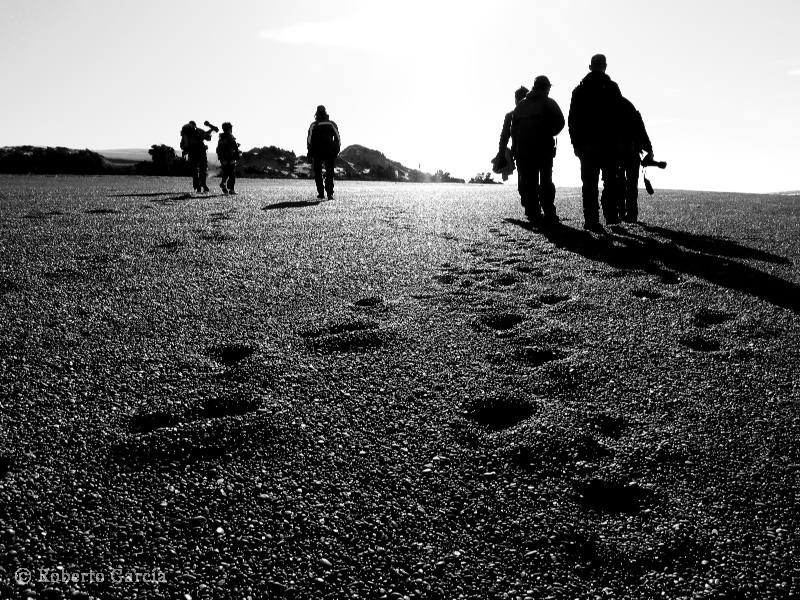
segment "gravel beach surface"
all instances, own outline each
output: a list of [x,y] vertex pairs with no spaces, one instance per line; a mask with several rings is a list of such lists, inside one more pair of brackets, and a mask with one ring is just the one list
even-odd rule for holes
[[206,599],[249,598],[457,599],[624,598],[798,598],[800,440],[800,201],[799,197],[668,191],[641,198],[641,223],[610,228],[604,236],[582,231],[579,190],[559,188],[556,201],[563,226],[543,232],[526,224],[513,186],[337,182],[335,200],[316,203],[313,182],[241,180],[237,196],[186,194],[187,181],[163,177],[0,177],[0,598]]

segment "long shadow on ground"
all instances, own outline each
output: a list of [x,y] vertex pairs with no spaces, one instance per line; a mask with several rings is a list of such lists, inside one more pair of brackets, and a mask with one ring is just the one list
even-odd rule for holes
[[800,286],[769,274],[742,263],[709,254],[681,248],[672,243],[667,243],[620,229],[609,235],[596,237],[589,232],[562,225],[553,229],[537,230],[528,223],[517,219],[505,219],[510,223],[530,231],[538,231],[554,245],[580,255],[588,259],[605,263],[616,268],[637,269],[656,274],[668,279],[674,271],[699,277],[720,286],[750,294],[778,306],[800,313]]
[[173,189],[169,191],[160,192],[140,193],[129,193],[111,194],[107,197],[120,197],[124,198],[131,197],[129,198],[142,197],[149,197],[168,196],[176,193]]
[[270,210],[288,208],[298,208],[315,206],[319,204],[319,201],[286,201],[272,204],[263,207],[263,210]]
[[645,230],[653,234],[664,237],[682,246],[705,253],[736,258],[751,259],[787,265],[792,263],[789,259],[761,250],[747,247],[729,239],[700,234],[695,234],[683,231],[673,230],[640,222],[639,225]]

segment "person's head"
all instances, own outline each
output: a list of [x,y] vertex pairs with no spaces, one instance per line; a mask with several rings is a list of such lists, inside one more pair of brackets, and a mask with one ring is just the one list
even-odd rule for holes
[[196,122],[192,120],[188,122],[188,126],[192,129],[196,129]]
[[535,78],[533,85],[533,90],[536,94],[541,95],[548,96],[551,86],[551,84],[547,76],[544,75],[540,75]]
[[327,113],[326,109],[324,105],[318,105],[315,114],[315,119],[320,120],[328,119],[329,117]]
[[514,96],[515,100],[515,104],[517,104],[525,98],[529,91],[525,86],[522,86],[515,91]]
[[230,133],[232,130],[232,124],[229,122],[225,122],[221,125],[223,132]]
[[605,73],[607,65],[606,59],[605,55],[601,54],[595,54],[590,61],[590,70],[593,72],[600,72]]

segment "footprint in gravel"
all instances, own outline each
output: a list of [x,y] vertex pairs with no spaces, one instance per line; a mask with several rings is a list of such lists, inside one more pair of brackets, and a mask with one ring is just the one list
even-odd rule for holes
[[86,214],[96,214],[100,215],[113,214],[119,214],[120,212],[119,210],[107,208],[97,208],[95,209],[90,209],[85,211]]
[[569,300],[570,296],[566,294],[547,293],[539,296],[539,300],[545,304],[552,305],[560,303]]
[[439,283],[447,285],[451,285],[455,282],[456,278],[453,274],[445,273],[433,276],[433,279]]
[[258,347],[244,344],[232,343],[234,344],[226,344],[211,346],[206,349],[206,354],[214,360],[228,366],[234,365],[252,354]]
[[0,294],[5,294],[15,292],[19,290],[19,286],[15,282],[8,278],[4,277],[0,277]]
[[724,323],[735,318],[736,314],[729,312],[711,309],[701,309],[694,314],[693,319],[694,325],[698,327],[707,327]]
[[[191,462],[199,460],[224,458],[251,454],[266,446],[277,445],[278,429],[265,415],[261,418],[254,415],[244,422],[241,417],[232,417],[194,421],[167,428],[163,428],[130,437],[111,447],[111,456],[127,465],[135,465],[139,463],[163,465],[174,462]],[[283,445],[289,440],[282,440]]]
[[202,405],[202,413],[204,417],[213,418],[241,415],[257,411],[260,407],[261,403],[258,399],[250,397],[237,395],[214,397],[206,399]]
[[679,275],[673,272],[666,271],[660,274],[659,278],[662,283],[669,285],[676,285],[681,283],[682,279]]
[[529,471],[561,471],[566,465],[580,461],[597,462],[613,455],[613,450],[590,435],[583,433],[577,433],[565,428],[557,428],[552,430],[538,431],[524,443],[515,445],[510,451],[510,457],[513,463],[522,468]]
[[358,320],[341,322],[332,324],[327,326],[302,333],[301,336],[307,338],[312,338],[321,337],[327,335],[336,335],[349,332],[376,330],[380,326],[375,321],[363,319]]
[[653,290],[642,288],[637,288],[630,291],[632,296],[642,299],[651,300],[661,298],[663,295],[659,292]]
[[501,331],[508,330],[522,323],[523,319],[522,315],[514,313],[499,312],[497,313],[491,313],[480,318],[479,322],[495,330]]
[[377,330],[360,330],[337,333],[315,338],[310,342],[312,346],[321,351],[338,352],[360,352],[379,349],[387,344],[394,337],[390,331],[375,329]]
[[514,358],[518,361],[533,366],[539,366],[548,362],[565,358],[567,354],[559,350],[545,347],[531,346],[524,346],[515,351]]
[[354,306],[360,308],[372,308],[380,306],[384,303],[383,299],[380,297],[367,297],[358,300],[354,302]]
[[171,252],[169,253],[176,252],[184,245],[180,241],[176,240],[170,240],[157,244],[150,249],[148,253],[154,253],[158,251]]
[[10,456],[4,455],[0,455],[0,478],[6,476],[10,471],[13,465],[13,460]]
[[504,273],[494,278],[496,279],[493,280],[494,285],[508,287],[516,284],[518,280],[514,275],[508,273]]
[[587,418],[585,422],[596,431],[603,435],[613,438],[619,438],[626,425],[625,419],[611,415],[607,413],[598,413]]
[[156,411],[147,413],[138,413],[132,416],[129,427],[134,433],[147,433],[158,429],[176,426],[182,422],[182,416],[174,412],[162,411]]
[[378,323],[367,320],[358,320],[334,324],[323,328],[306,332],[300,335],[306,338],[311,346],[321,351],[357,352],[381,348],[393,338],[391,331],[380,329]]
[[511,427],[532,416],[538,408],[537,404],[528,398],[503,394],[498,394],[490,397],[483,396],[475,398],[467,402],[465,409],[467,415],[481,425],[494,429],[503,429]]
[[59,282],[65,282],[77,280],[81,277],[81,272],[71,268],[61,267],[42,273],[43,277],[49,280]]
[[690,335],[679,338],[680,344],[692,350],[700,352],[711,352],[720,350],[721,346],[719,341],[713,338],[709,338],[696,335]]
[[577,482],[575,486],[579,502],[587,506],[604,512],[615,513],[635,513],[641,510],[645,504],[654,498],[654,492],[634,482],[625,482],[596,478],[592,478],[587,481]]

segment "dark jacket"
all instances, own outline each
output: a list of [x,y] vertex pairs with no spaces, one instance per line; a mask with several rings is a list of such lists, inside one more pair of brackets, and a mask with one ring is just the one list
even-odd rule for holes
[[620,116],[619,115],[621,94],[618,85],[603,72],[590,72],[573,91],[568,118],[568,128],[571,141],[577,155],[588,153],[610,153],[616,150]]
[[341,146],[341,140],[337,125],[333,121],[326,119],[321,119],[313,121],[309,128],[307,138],[307,148],[309,157],[315,158],[335,157],[340,152]]
[[515,158],[547,158],[553,156],[555,147],[554,137],[563,130],[565,123],[563,114],[557,103],[552,99],[534,90],[529,93],[516,107],[512,114],[511,122],[512,152]]
[[231,162],[239,159],[241,154],[239,149],[239,145],[232,133],[222,132],[219,136],[218,143],[216,149],[217,156],[220,161]]
[[644,125],[641,115],[630,101],[623,97],[620,104],[621,109],[620,113],[621,117],[620,138],[620,148],[623,159],[628,159],[639,158],[641,152],[653,153],[652,145]]
[[193,128],[188,124],[181,129],[181,150],[191,155],[204,154],[207,148],[204,142],[211,140],[211,132],[203,130],[199,128]]

